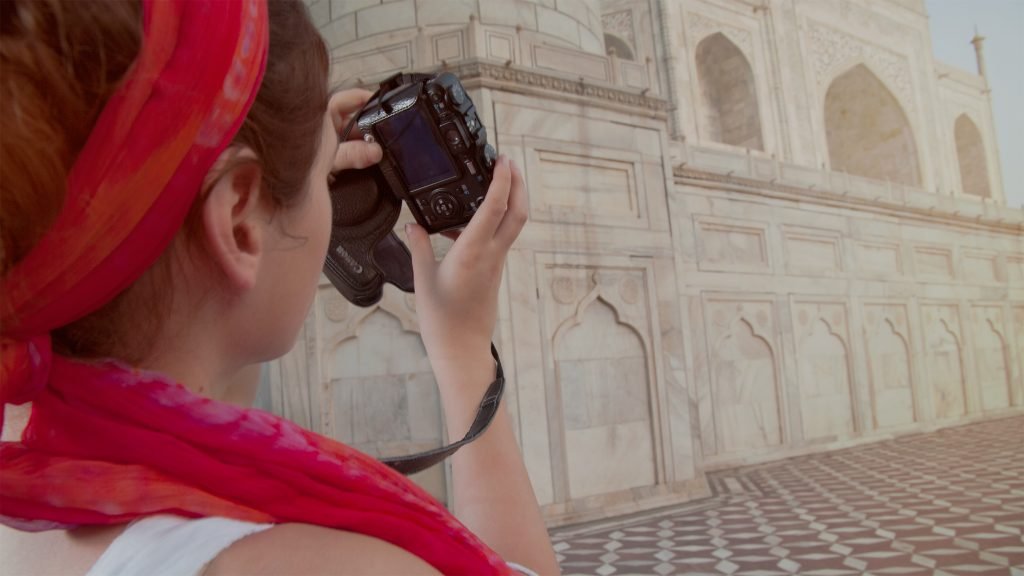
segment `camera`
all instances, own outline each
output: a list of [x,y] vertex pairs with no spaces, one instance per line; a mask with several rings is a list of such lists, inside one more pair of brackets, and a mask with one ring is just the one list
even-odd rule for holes
[[411,258],[405,245],[391,232],[404,201],[419,224],[430,234],[465,226],[482,203],[492,179],[496,155],[472,101],[455,75],[446,72],[436,75],[398,74],[382,82],[376,93],[355,116],[342,137],[346,140],[354,125],[367,141],[379,143],[383,150],[382,160],[376,165],[363,170],[347,170],[334,174],[330,187],[332,202],[332,236],[324,272],[344,296],[357,305],[368,306],[380,299],[383,282],[390,282],[406,292],[412,292]]

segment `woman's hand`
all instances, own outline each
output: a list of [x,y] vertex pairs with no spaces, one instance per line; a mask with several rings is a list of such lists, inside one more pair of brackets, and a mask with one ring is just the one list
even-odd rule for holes
[[[382,150],[379,144],[362,141],[362,134],[358,129],[354,129],[346,142],[340,142],[336,153],[332,172],[348,169],[363,169],[375,164],[382,159]],[[352,118],[373,95],[370,91],[359,89],[349,89],[334,93],[330,99],[328,109],[331,116],[336,133],[341,137],[344,130]]]
[[[465,229],[455,237],[455,243],[440,262],[436,261],[427,232],[417,224],[408,224],[406,230],[413,260],[416,305],[422,337],[435,371],[449,372],[468,359],[489,359],[489,347],[496,323],[498,295],[507,252],[527,222],[528,210],[527,192],[520,172],[504,155],[496,163],[491,184],[484,201]],[[483,388],[490,382],[473,382],[466,384]]]

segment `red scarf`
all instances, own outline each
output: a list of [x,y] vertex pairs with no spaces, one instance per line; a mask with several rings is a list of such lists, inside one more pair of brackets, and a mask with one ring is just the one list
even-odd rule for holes
[[25,531],[116,524],[163,512],[190,517],[222,516],[257,522],[303,522],[365,534],[393,543],[449,574],[508,574],[506,565],[425,491],[369,456],[260,410],[244,410],[193,394],[180,384],[112,362],[86,363],[56,356],[51,352],[49,332],[97,310],[138,278],[160,256],[180,228],[207,172],[235,135],[257,93],[266,64],[268,37],[265,1],[143,0],[144,34],[141,53],[121,88],[108,102],[69,175],[66,202],[53,226],[31,252],[8,272],[0,286],[0,326],[2,333],[0,400],[5,404],[33,401],[32,415],[21,441],[0,444],[0,522]]

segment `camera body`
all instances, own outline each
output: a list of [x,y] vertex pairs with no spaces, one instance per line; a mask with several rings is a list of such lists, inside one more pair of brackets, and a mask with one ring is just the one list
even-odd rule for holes
[[346,170],[333,174],[330,189],[332,208],[332,232],[324,267],[324,274],[348,300],[360,306],[369,306],[380,300],[384,283],[391,283],[403,291],[412,292],[414,288],[410,252],[393,231],[404,200],[419,224],[431,234],[465,226],[482,203],[492,179],[496,152],[487,142],[487,135],[474,106],[458,79],[450,72],[435,76],[416,74],[399,74],[384,81],[375,95],[355,117],[343,136],[347,138],[353,126],[358,126],[365,140],[379,142],[383,150],[382,160],[376,165],[362,170]]
[[461,227],[467,223],[483,201],[492,178],[496,152],[487,142],[487,135],[474,106],[457,77],[450,73],[444,73],[414,82],[402,84],[402,75],[382,83],[380,95],[368,103],[355,124],[367,140],[379,143],[383,150],[383,157],[377,168],[393,194],[406,202],[416,221],[430,233]]

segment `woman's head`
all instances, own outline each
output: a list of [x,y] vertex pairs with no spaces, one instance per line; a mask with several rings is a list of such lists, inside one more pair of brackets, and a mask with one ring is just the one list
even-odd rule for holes
[[[320,149],[334,137],[325,131],[327,52],[300,2],[268,2],[270,46],[266,72],[251,109],[231,146],[215,165],[171,249],[144,276],[104,308],[54,332],[54,349],[76,357],[116,357],[135,364],[150,355],[172,309],[182,314],[181,287],[202,291],[207,299],[252,297],[225,250],[238,250],[238,242],[258,242],[240,250],[260,249],[260,299],[276,302],[289,318],[253,327],[281,331],[298,328],[293,309],[308,307],[315,277],[304,288],[274,286],[274,265],[294,284],[315,265],[314,250],[325,249],[327,223],[318,208],[326,202],[325,177],[329,162],[316,162],[332,152]],[[134,62],[141,43],[141,10],[137,1],[111,3],[74,0],[24,1],[0,3],[0,58],[4,72],[0,87],[2,141],[0,145],[0,232],[0,272],[5,273],[37,243],[62,208],[67,175],[104,106]],[[258,355],[280,347],[265,341]],[[292,252],[292,258],[281,258],[277,252]],[[257,231],[253,222],[266,224]]]

